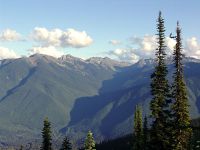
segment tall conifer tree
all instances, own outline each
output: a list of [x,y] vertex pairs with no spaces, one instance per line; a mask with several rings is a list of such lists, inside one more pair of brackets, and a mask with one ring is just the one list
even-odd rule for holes
[[150,104],[151,115],[152,119],[151,138],[151,146],[153,150],[160,150],[160,149],[164,150],[169,149],[170,145],[169,139],[171,138],[169,134],[170,126],[169,127],[170,118],[170,114],[169,105],[171,101],[170,102],[169,86],[167,78],[167,73],[168,73],[166,64],[165,63],[166,56],[165,49],[166,51],[165,40],[165,31],[164,20],[162,17],[161,12],[159,12],[159,16],[157,22],[157,32],[158,30],[157,38],[157,42],[158,46],[155,53],[156,57],[156,63],[155,70],[152,75],[151,78],[151,92],[153,97]]
[[90,131],[88,131],[87,137],[86,137],[84,146],[84,150],[96,150],[95,147],[95,143],[92,132]]
[[47,117],[44,121],[44,124],[42,132],[43,142],[42,143],[41,150],[52,150],[52,145],[51,130],[51,125],[49,121],[48,122],[48,118]]
[[23,150],[23,146],[21,145],[19,150]]
[[64,137],[62,145],[60,150],[72,150],[72,146],[67,136],[65,137]]
[[174,113],[173,117],[174,115],[174,136],[173,140],[174,142],[173,149],[178,150],[184,150],[188,149],[188,144],[191,136],[192,130],[190,127],[190,121],[191,121],[189,113],[189,108],[187,92],[185,83],[184,82],[183,66],[182,61],[183,57],[182,50],[181,31],[180,26],[179,28],[179,23],[177,23],[176,34],[176,43],[173,55],[174,57],[175,68],[175,72],[173,78],[174,80],[172,88],[172,94],[174,102],[172,106],[172,108]]
[[148,122],[146,114],[144,118],[143,129],[143,149],[146,150],[148,149],[149,136],[148,127]]
[[134,141],[133,150],[141,150],[143,147],[143,130],[142,115],[142,111],[141,106],[136,105],[136,107],[134,117]]

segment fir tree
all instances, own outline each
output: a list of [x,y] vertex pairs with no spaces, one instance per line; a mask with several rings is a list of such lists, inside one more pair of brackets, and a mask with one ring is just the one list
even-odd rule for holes
[[19,150],[23,150],[23,146],[21,145]]
[[142,111],[141,106],[136,105],[136,107],[134,117],[134,142],[133,149],[136,150],[141,150],[143,146],[143,132],[142,117]]
[[157,27],[158,34],[156,35],[158,36],[157,41],[158,47],[156,50],[156,63],[155,70],[151,76],[151,92],[153,97],[150,104],[151,116],[152,120],[151,137],[151,146],[153,150],[160,150],[160,149],[164,150],[169,149],[170,145],[170,125],[169,125],[171,118],[170,119],[171,115],[169,108],[170,102],[171,104],[170,97],[170,93],[169,86],[167,78],[167,73],[168,73],[166,64],[165,63],[166,56],[165,49],[166,51],[165,40],[165,33],[164,35],[165,29],[164,24],[164,20],[161,15],[161,12],[159,12],[159,16],[157,22],[158,22]]
[[174,102],[172,106],[172,107],[174,114],[174,127],[174,135],[173,142],[174,140],[173,149],[178,150],[184,150],[188,149],[188,144],[191,136],[192,130],[190,126],[191,118],[190,120],[189,109],[188,98],[187,93],[186,86],[184,82],[183,66],[182,61],[183,57],[182,50],[181,31],[181,30],[178,23],[177,22],[176,35],[176,43],[173,55],[174,57],[175,68],[175,72],[173,78],[172,94]]
[[71,150],[72,148],[72,146],[68,138],[66,137],[68,136],[64,137],[62,145],[60,150]]
[[143,129],[143,144],[144,150],[147,150],[148,148],[148,142],[149,138],[148,131],[148,123],[146,114],[144,118]]
[[84,146],[84,150],[96,150],[95,147],[95,143],[92,132],[90,131],[88,131],[87,137],[86,137]]
[[198,139],[195,143],[194,147],[193,145],[193,150],[200,150],[200,141]]
[[52,143],[51,140],[52,142],[51,135],[51,125],[49,121],[48,122],[48,118],[47,117],[44,121],[44,124],[42,132],[43,142],[42,143],[41,150],[52,150]]

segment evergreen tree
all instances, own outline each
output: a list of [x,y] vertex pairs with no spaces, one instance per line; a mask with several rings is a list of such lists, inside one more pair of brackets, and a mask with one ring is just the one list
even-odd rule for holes
[[152,120],[151,137],[151,148],[154,150],[160,150],[160,149],[164,150],[169,149],[170,145],[170,126],[169,124],[171,119],[171,115],[170,111],[169,106],[171,102],[170,97],[170,91],[168,82],[167,77],[167,73],[168,73],[166,64],[165,63],[166,56],[165,49],[166,51],[165,40],[165,33],[164,35],[165,29],[164,24],[164,20],[161,15],[161,12],[159,12],[159,16],[157,22],[158,22],[157,27],[158,34],[156,35],[158,36],[157,41],[158,47],[155,54],[156,56],[156,63],[155,70],[151,76],[151,92],[153,97],[150,104],[151,116]]
[[44,121],[44,124],[42,132],[43,142],[42,143],[41,150],[52,150],[52,143],[51,140],[52,142],[51,133],[51,125],[49,121],[48,122],[48,118],[47,117]]
[[84,147],[85,150],[96,150],[95,147],[95,143],[92,132],[90,131],[88,131],[87,138],[86,136]]
[[23,150],[23,146],[21,145],[19,150]]
[[196,141],[194,147],[193,145],[193,150],[200,150],[200,141],[198,141],[200,140]]
[[143,146],[143,132],[142,117],[142,111],[141,106],[136,105],[136,107],[134,117],[134,142],[133,149],[136,150],[142,150]]
[[190,120],[189,109],[188,98],[186,88],[186,86],[184,82],[183,67],[182,61],[183,57],[182,50],[181,31],[181,30],[178,23],[177,22],[176,35],[176,43],[173,55],[174,57],[175,68],[175,72],[173,78],[174,79],[172,89],[172,94],[174,102],[172,106],[172,107],[174,114],[173,113],[174,119],[174,132],[174,136],[173,140],[174,142],[173,147],[174,145],[173,149],[178,150],[184,150],[188,149],[188,143],[190,139],[192,132],[192,130],[190,126],[191,118]]
[[62,145],[60,150],[71,150],[72,149],[72,145],[67,137],[68,136],[64,137]]
[[148,148],[148,142],[149,138],[148,131],[148,123],[146,114],[144,118],[143,129],[143,144],[144,150],[147,150]]

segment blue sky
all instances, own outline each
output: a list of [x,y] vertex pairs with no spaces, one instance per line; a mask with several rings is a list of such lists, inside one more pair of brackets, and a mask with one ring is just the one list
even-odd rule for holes
[[[15,30],[19,37],[10,40],[5,38],[6,34],[0,43],[0,47],[13,52],[19,55],[28,55],[29,53],[40,52],[44,49],[48,53],[50,53],[57,50],[63,53],[58,54],[71,54],[80,57],[86,58],[94,56],[108,56],[125,61],[145,57],[151,57],[153,49],[156,45],[151,45],[155,37],[152,36],[156,34],[156,20],[160,9],[165,20],[166,31],[166,35],[175,31],[176,21],[179,20],[183,31],[183,38],[186,48],[185,52],[197,58],[200,58],[199,45],[198,41],[200,37],[200,20],[198,19],[200,1],[172,0],[165,1],[163,0],[136,0],[138,1],[130,0],[47,0],[0,0],[0,31],[2,35],[7,29],[11,35]],[[78,42],[79,32],[83,39],[88,37],[90,39],[87,44],[79,43],[79,46],[65,41],[64,46],[52,44],[46,39],[42,39],[36,36],[41,33],[40,27],[50,32],[56,28],[62,31],[68,37],[69,31],[72,35],[77,33],[76,37],[72,36],[76,42]],[[38,27],[37,33],[35,30],[36,26]],[[73,29],[73,33],[67,29]],[[111,40],[117,41],[111,44]],[[145,48],[145,46],[150,46],[149,48]],[[83,31],[87,34],[83,35]],[[54,38],[54,34],[50,39]],[[0,57],[1,57],[1,48],[0,50]],[[51,49],[48,52],[47,48]]]

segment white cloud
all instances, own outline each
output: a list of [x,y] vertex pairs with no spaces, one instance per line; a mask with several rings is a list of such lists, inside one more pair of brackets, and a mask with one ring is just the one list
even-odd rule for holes
[[145,37],[133,37],[131,38],[131,42],[133,45],[131,46],[135,47],[131,49],[134,49],[134,53],[137,55],[142,58],[153,57],[154,55],[154,50],[155,50],[157,46],[156,41],[156,36],[148,35],[143,36]]
[[157,45],[156,44],[156,36],[153,36],[147,35],[143,37],[144,38],[140,40],[142,41],[138,43],[140,47],[140,49],[141,49],[147,52],[152,52],[150,51],[155,50]]
[[40,42],[42,45],[49,46],[49,45],[58,46],[60,45],[60,38],[62,35],[63,34],[61,30],[59,29],[54,29],[50,31],[49,31],[45,28],[40,28],[36,27],[32,33],[31,36],[36,42]]
[[167,51],[167,55],[168,53],[169,55],[173,53],[174,49],[174,47],[176,43],[175,39],[169,38],[171,37],[166,37],[166,45],[168,49]]
[[200,59],[200,44],[197,39],[196,37],[193,37],[186,40],[186,42],[184,52],[187,56],[190,56],[195,58]]
[[63,32],[63,34],[61,38],[61,45],[65,47],[66,46],[70,46],[78,48],[85,47],[89,46],[93,41],[90,36],[89,37],[85,31],[79,32],[81,31],[77,31],[73,29],[69,29],[65,32]]
[[5,59],[15,58],[19,58],[21,56],[19,56],[12,50],[4,47],[0,47],[0,60]]
[[72,47],[79,48],[86,47],[92,44],[93,40],[85,31],[78,31],[74,29],[68,29],[65,31],[63,31],[59,29],[47,30],[46,28],[42,28],[36,27],[32,33],[31,36],[35,41],[41,43],[43,47],[44,46],[48,46],[63,47]]
[[110,39],[109,44],[111,44],[115,46],[116,45],[120,45],[121,43],[121,41],[115,40],[111,40]]
[[108,54],[115,57],[121,61],[130,62],[134,63],[138,61],[139,60],[139,56],[135,54],[133,50],[129,49],[116,49],[111,51],[108,53]]
[[[129,48],[120,49],[116,49],[109,52],[108,54],[116,57],[120,60],[124,61],[135,62],[141,58],[150,58],[155,57],[155,51],[157,47],[157,40],[155,35],[146,35],[143,37],[133,37],[130,39],[132,44]],[[166,41],[167,51],[166,49],[167,54],[172,54],[174,46],[175,46],[175,40],[168,37],[166,37]]]
[[[136,47],[134,51],[136,54],[143,58],[152,57],[154,57],[156,48],[157,48],[157,40],[155,35],[145,35],[145,36],[141,38],[142,37],[135,37],[131,38],[132,43],[134,47]],[[165,42],[167,43],[165,43],[167,47],[166,53],[168,54],[172,54],[175,44],[176,43],[175,40],[168,37],[166,37],[166,41]]]
[[[135,62],[137,60],[141,58],[151,58],[155,57],[155,49],[157,48],[156,37],[157,36],[146,35],[143,37],[135,37],[131,38],[131,41],[133,45],[131,47],[123,49],[117,49],[113,50],[108,53],[109,55],[117,57],[119,60]],[[187,56],[193,57],[199,59],[200,59],[200,44],[196,37],[192,37],[183,42],[183,53]],[[167,49],[166,51],[167,55],[172,55],[173,51],[174,51],[174,47],[176,43],[175,39],[174,39],[167,37],[166,38],[166,43]]]
[[17,41],[21,40],[21,35],[14,30],[10,29],[7,29],[3,31],[0,33],[0,40],[3,41]]
[[61,51],[52,46],[47,46],[49,47],[33,47],[30,49],[29,50],[31,55],[36,53],[48,55],[52,56],[57,58],[65,54]]
[[138,59],[143,58],[153,57],[153,51],[155,50],[156,46],[156,36],[145,35],[144,37],[133,37],[131,38],[131,42],[133,45],[128,49],[131,49],[130,52],[133,53],[138,56]]

